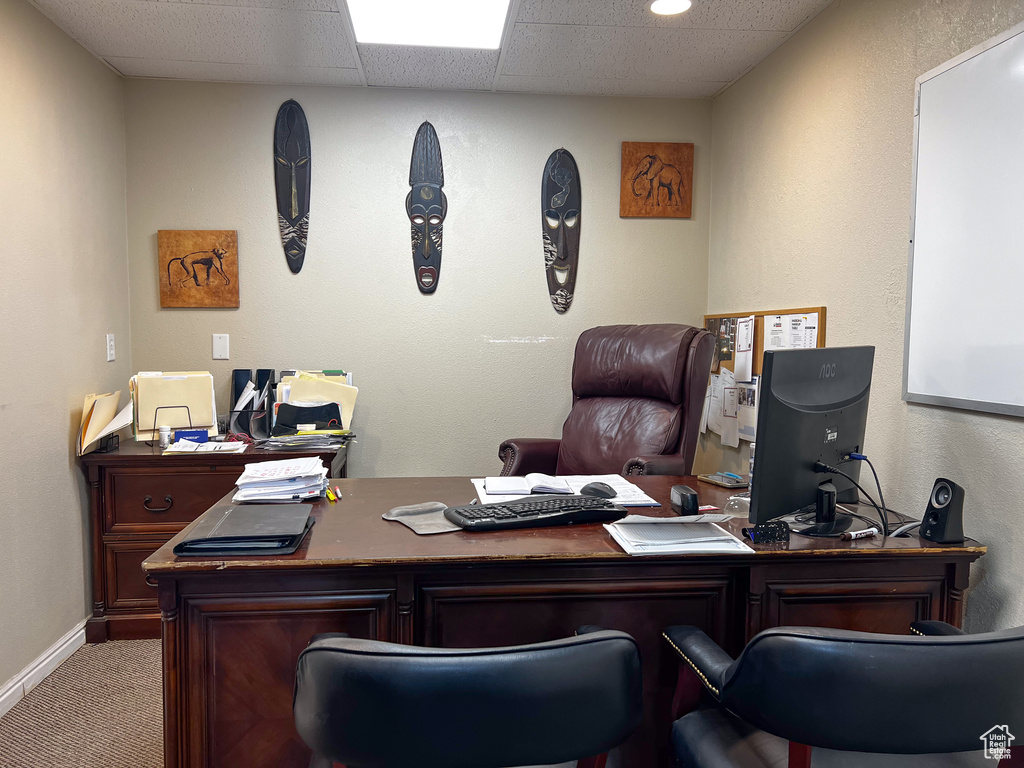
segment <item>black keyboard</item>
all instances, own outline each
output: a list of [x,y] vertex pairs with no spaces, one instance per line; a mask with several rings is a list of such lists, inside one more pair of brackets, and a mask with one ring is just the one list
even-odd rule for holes
[[449,521],[469,531],[484,531],[614,521],[626,516],[628,510],[608,499],[596,497],[557,494],[553,495],[540,495],[509,502],[446,508],[444,514]]

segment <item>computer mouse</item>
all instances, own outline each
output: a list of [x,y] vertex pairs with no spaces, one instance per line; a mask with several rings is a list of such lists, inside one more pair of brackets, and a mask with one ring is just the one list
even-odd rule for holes
[[583,495],[604,498],[612,498],[618,495],[616,490],[606,483],[597,481],[586,484],[579,492]]

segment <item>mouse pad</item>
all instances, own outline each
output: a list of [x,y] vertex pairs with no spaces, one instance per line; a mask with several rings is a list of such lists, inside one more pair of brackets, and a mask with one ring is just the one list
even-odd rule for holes
[[457,531],[462,529],[444,517],[444,510],[448,507],[440,502],[425,502],[418,504],[395,507],[382,515],[383,519],[401,523],[420,535],[427,535]]

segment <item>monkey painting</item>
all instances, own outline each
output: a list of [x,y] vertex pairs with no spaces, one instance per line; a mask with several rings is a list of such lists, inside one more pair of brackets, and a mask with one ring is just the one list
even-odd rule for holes
[[185,277],[179,281],[178,286],[186,284],[190,279],[194,281],[196,286],[201,286],[199,275],[200,268],[205,266],[206,274],[206,285],[210,284],[211,271],[216,270],[223,279],[225,285],[230,285],[230,280],[225,273],[223,267],[223,258],[227,253],[223,248],[215,247],[211,250],[193,252],[181,257],[173,258],[167,264],[168,283],[171,283],[171,267],[176,262],[180,264],[185,273]]
[[160,306],[166,308],[237,308],[239,304],[239,268],[240,256],[236,230],[157,230],[157,273],[159,277]]

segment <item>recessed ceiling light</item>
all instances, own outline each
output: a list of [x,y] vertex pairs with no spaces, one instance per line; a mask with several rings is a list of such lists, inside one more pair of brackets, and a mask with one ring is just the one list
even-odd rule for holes
[[661,15],[673,15],[682,13],[690,9],[692,4],[691,0],[654,0],[650,6],[650,10],[654,13]]
[[401,0],[347,0],[358,43],[487,49],[499,49],[510,0]]

